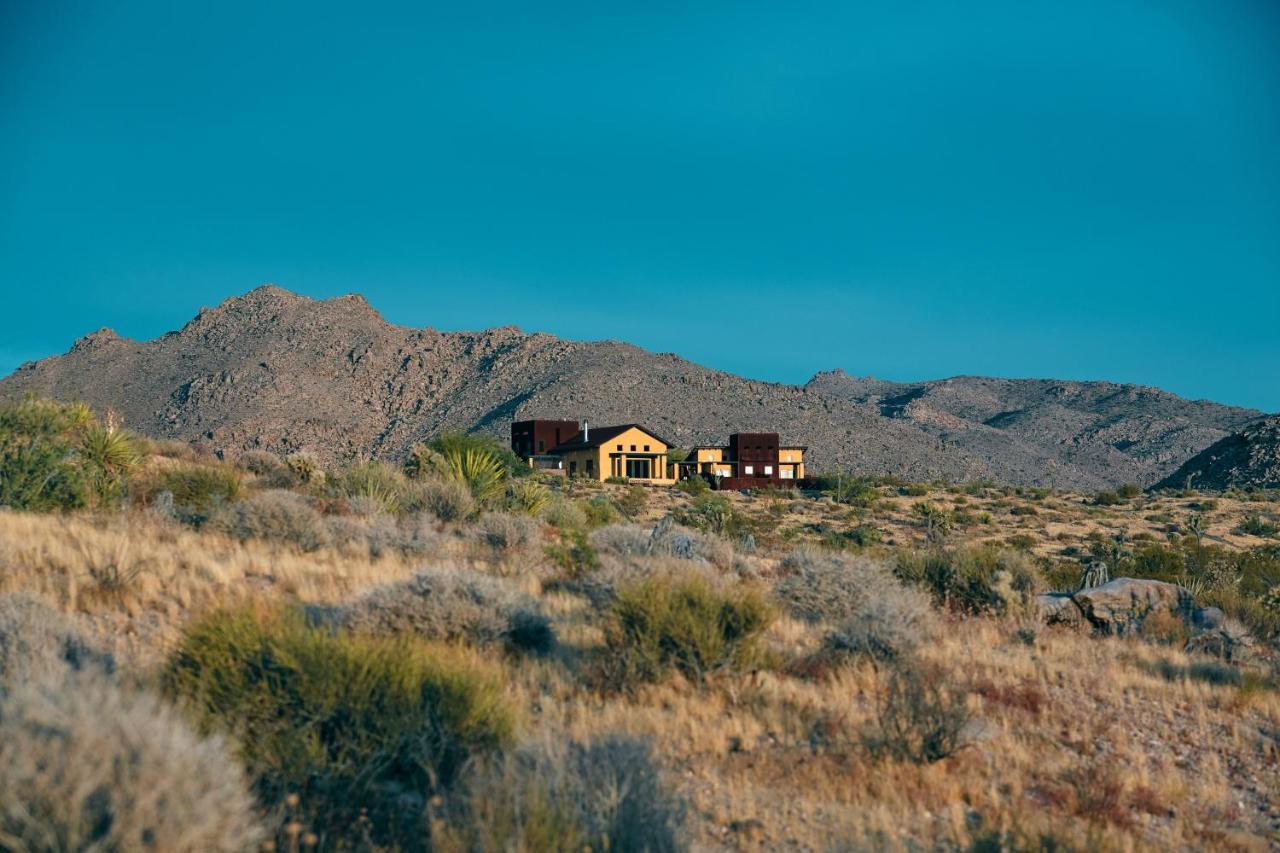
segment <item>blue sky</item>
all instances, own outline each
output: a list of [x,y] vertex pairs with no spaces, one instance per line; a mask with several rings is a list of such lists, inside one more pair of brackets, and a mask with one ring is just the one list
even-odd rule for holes
[[[1280,400],[1280,5],[1268,0],[1015,2],[557,4],[93,3],[11,0],[0,7],[0,374],[25,360],[67,350],[74,338],[103,325],[140,339],[177,327],[200,308],[268,281],[316,297],[360,291],[393,322],[455,330],[509,324],[575,338],[618,338],[754,377],[799,383],[831,366],[899,380],[962,374],[1125,380],[1275,412]],[[657,294],[645,303],[621,297],[640,287]]]

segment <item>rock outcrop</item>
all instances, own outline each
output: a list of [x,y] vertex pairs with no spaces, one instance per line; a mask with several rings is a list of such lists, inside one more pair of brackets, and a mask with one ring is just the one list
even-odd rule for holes
[[1174,473],[1157,484],[1157,488],[1182,488],[1188,485],[1198,489],[1223,490],[1229,488],[1250,488],[1273,489],[1280,488],[1280,416],[1272,416],[1251,423],[1239,432],[1218,441],[1180,466]]

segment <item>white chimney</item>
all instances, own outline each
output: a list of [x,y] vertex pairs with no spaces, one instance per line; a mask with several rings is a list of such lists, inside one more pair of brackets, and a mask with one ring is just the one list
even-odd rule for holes
[[583,439],[584,443],[589,442],[589,423],[584,420],[583,425]]

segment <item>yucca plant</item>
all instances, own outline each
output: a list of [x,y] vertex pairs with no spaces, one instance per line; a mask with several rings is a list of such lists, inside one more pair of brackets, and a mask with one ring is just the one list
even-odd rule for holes
[[450,449],[440,454],[440,463],[443,467],[443,473],[446,477],[465,483],[470,489],[476,500],[482,503],[490,503],[501,498],[505,492],[506,473],[503,465],[496,455],[487,449],[478,447]]
[[119,419],[114,413],[108,412],[105,423],[94,422],[84,430],[78,449],[80,457],[87,469],[89,487],[100,505],[116,504],[122,499],[128,478],[137,468],[143,458],[135,437],[121,426]]

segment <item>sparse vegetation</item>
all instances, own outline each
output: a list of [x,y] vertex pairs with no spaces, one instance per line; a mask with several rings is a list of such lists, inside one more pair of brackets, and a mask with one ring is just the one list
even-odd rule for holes
[[[501,493],[486,501],[438,470],[318,464],[305,476],[269,454],[248,453],[224,463],[197,448],[142,442],[119,502],[101,499],[69,438],[80,502],[0,513],[0,727],[30,685],[98,684],[75,718],[110,734],[72,743],[60,696],[57,726],[0,738],[0,751],[23,745],[2,803],[58,803],[54,847],[67,846],[102,801],[71,797],[42,774],[86,753],[121,756],[109,808],[124,818],[97,832],[104,850],[146,846],[117,840],[138,813],[168,848],[218,849],[230,832],[249,850],[264,836],[278,849],[506,850],[511,849],[986,849],[983,844],[1080,849],[1265,847],[1273,830],[1268,792],[1280,784],[1269,732],[1279,729],[1280,547],[1248,519],[1274,520],[1271,493],[1125,494],[1116,506],[1095,506],[1092,496],[983,483],[958,485],[840,477],[842,498],[784,489],[696,493],[503,472]],[[1164,579],[1192,590],[1197,616],[1159,609],[1123,639],[1039,621],[1037,591],[1078,589],[1086,563],[1095,576]],[[187,734],[164,763],[120,733],[117,718],[145,734],[158,713]],[[197,805],[167,803],[164,817],[132,793],[144,777],[147,790],[174,790]],[[194,842],[171,841],[169,815],[187,825]],[[224,738],[220,760],[191,751]],[[89,762],[77,777],[93,782],[105,765]],[[952,523],[931,527],[918,504]],[[145,716],[127,709],[149,695]]]

